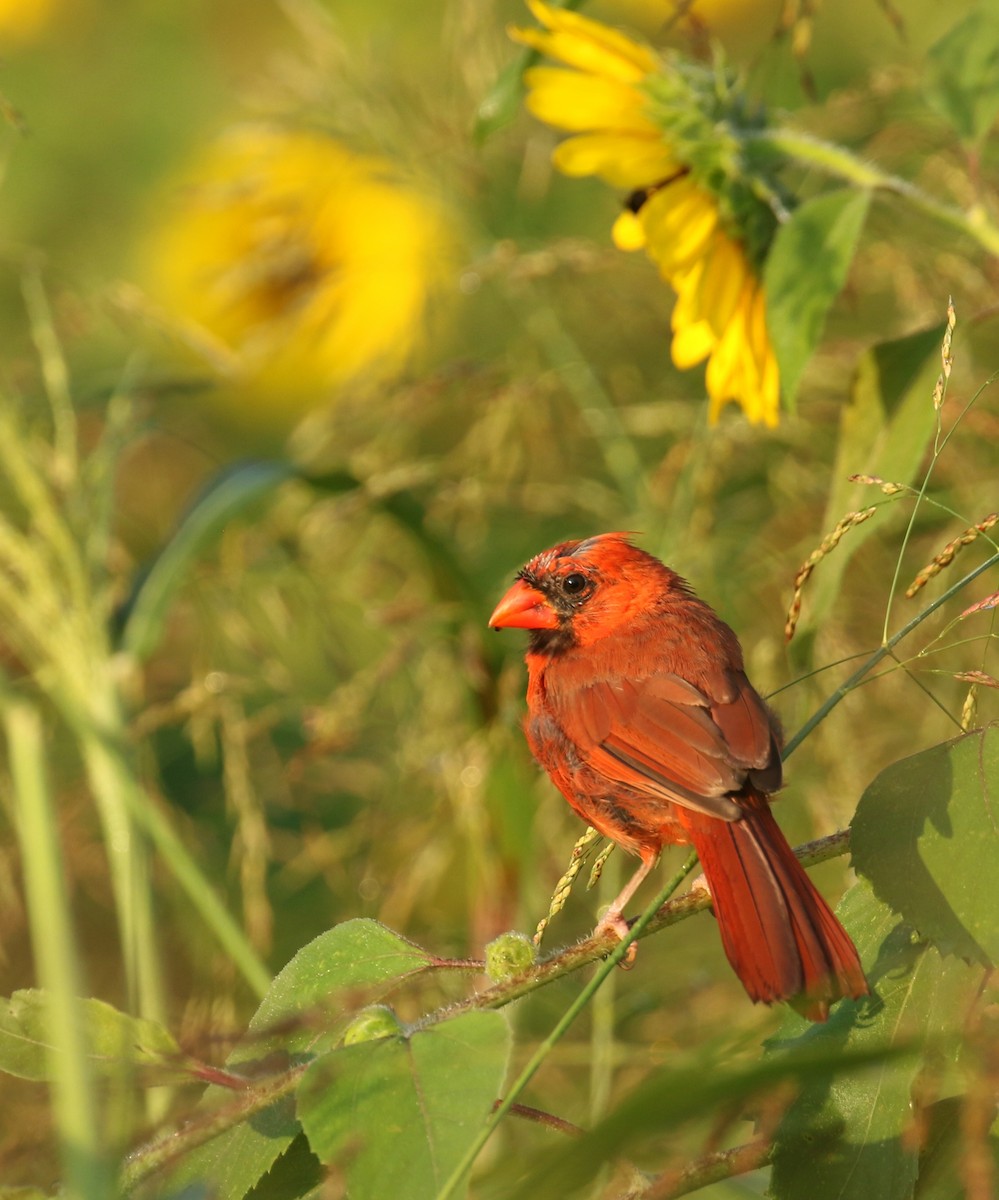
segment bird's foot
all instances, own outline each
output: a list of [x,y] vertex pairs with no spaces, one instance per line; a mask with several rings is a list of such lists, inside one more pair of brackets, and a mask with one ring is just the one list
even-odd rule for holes
[[[600,920],[595,928],[593,936],[599,938],[612,931],[618,941],[625,941],[630,931],[630,925],[620,912],[611,908]],[[631,942],[625,955],[619,963],[622,969],[631,969],[635,962],[637,955],[637,942]]]
[[689,889],[691,892],[699,890],[711,895],[710,888],[704,873],[702,872],[691,881]]

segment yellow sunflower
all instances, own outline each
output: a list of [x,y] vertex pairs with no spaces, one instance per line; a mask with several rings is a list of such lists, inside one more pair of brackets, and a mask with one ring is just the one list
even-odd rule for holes
[[[542,28],[512,30],[512,37],[564,65],[530,67],[525,74],[528,108],[537,118],[570,134],[556,148],[553,158],[558,169],[569,176],[595,176],[632,194],[613,230],[615,243],[623,250],[645,249],[677,296],[672,318],[672,359],[681,370],[705,362],[710,419],[715,421],[726,402],[738,403],[749,420],[774,426],[779,418],[780,375],[767,330],[764,288],[738,219],[747,205],[745,195],[735,204],[712,186],[722,174],[713,160],[705,170],[687,130],[698,121],[696,98],[684,92],[686,81],[651,50],[619,32],[579,14],[527,0]],[[672,138],[665,128],[677,113],[683,134]],[[714,155],[731,157],[730,144],[724,143]]]
[[229,133],[202,153],[171,190],[173,201],[145,244],[144,282],[155,305],[192,346],[200,347],[229,385],[220,392],[248,418],[275,425],[323,403],[346,385],[385,377],[401,368],[419,340],[429,299],[445,278],[451,255],[442,214],[427,198],[396,181],[389,163],[359,155],[318,133],[245,126]]

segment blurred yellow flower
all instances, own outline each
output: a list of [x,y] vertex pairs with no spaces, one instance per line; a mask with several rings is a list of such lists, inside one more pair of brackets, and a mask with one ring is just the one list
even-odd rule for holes
[[12,45],[30,42],[43,31],[50,22],[58,9],[62,7],[61,0],[0,0],[0,53]]
[[145,250],[145,283],[150,297],[235,386],[231,391],[247,417],[274,423],[320,405],[346,385],[387,376],[400,369],[421,338],[428,301],[447,276],[451,247],[441,211],[419,193],[395,181],[389,163],[358,155],[321,134],[249,126],[231,132],[207,149],[186,173],[177,202],[150,235]]
[[672,359],[681,370],[707,361],[706,381],[712,421],[728,401],[739,404],[749,420],[772,426],[778,421],[780,386],[777,361],[767,333],[764,289],[737,223],[720,197],[702,179],[681,145],[673,144],[658,117],[653,88],[664,76],[664,65],[650,49],[589,18],[533,0],[527,2],[543,28],[513,30],[515,39],[562,63],[565,67],[536,66],[526,71],[527,107],[540,119],[571,134],[556,147],[553,158],[558,169],[570,176],[594,175],[633,194],[614,227],[614,242],[623,250],[645,249],[678,297],[672,316]]

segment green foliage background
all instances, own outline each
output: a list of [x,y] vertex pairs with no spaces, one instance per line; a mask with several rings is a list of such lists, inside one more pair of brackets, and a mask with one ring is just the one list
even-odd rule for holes
[[[874,193],[846,282],[777,431],[750,428],[734,408],[709,428],[701,378],[668,363],[669,297],[647,260],[614,252],[607,234],[618,204],[605,187],[552,174],[549,133],[522,115],[481,143],[472,135],[477,107],[515,56],[504,26],[525,16],[515,4],[448,3],[102,4],[80,2],[60,12],[39,40],[4,54],[0,91],[21,116],[2,131],[3,504],[7,522],[30,546],[49,545],[44,504],[18,484],[18,462],[36,466],[92,580],[87,620],[30,656],[8,613],[3,642],[10,773],[0,817],[0,966],[6,994],[45,983],[38,929],[56,944],[61,911],[83,994],[134,1013],[143,961],[159,978],[146,992],[153,1026],[128,1070],[82,1081],[114,1170],[120,1151],[195,1114],[206,1063],[221,1069],[257,1008],[260,982],[334,925],[369,917],[419,946],[419,961],[476,958],[504,930],[533,931],[581,829],[530,761],[521,734],[522,646],[484,625],[516,566],[560,538],[626,528],[683,574],[741,635],[751,676],[794,733],[869,653],[990,551],[976,544],[911,601],[899,592],[951,539],[995,509],[998,439],[996,262],[961,233],[890,194]],[[205,138],[248,118],[314,124],[418,171],[448,207],[465,256],[420,362],[374,401],[342,396],[296,440],[221,416],[201,385],[166,368],[143,317],[121,299],[166,177]],[[613,974],[519,1099],[605,1136],[552,1177],[546,1157],[565,1135],[507,1117],[480,1158],[474,1196],[511,1196],[536,1177],[545,1194],[627,1195],[634,1178],[604,1173],[611,1146],[654,1174],[753,1136],[752,1117],[773,1134],[781,1118],[757,1098],[782,1072],[759,1056],[762,1039],[809,1040],[792,1017],[749,1005],[705,913],[643,941],[634,971]],[[791,113],[795,122],[964,210],[995,212],[995,81],[964,43],[929,52],[966,9],[906,5],[902,39],[886,6],[848,0],[771,37],[777,14],[760,7],[715,29],[755,96]],[[947,624],[996,587],[994,570],[940,609],[797,748],[777,812],[793,844],[846,827],[867,784],[894,761],[996,717],[991,614]],[[59,1164],[60,1094],[35,1081],[54,1072],[35,1061],[0,1079],[0,1183],[53,1191],[73,1156]],[[143,944],[129,967],[100,782],[140,819],[146,911],[125,921]],[[322,1106],[357,1091],[344,1059],[304,1086],[301,1119],[316,1148],[338,1160],[324,1194],[340,1195],[356,1148]],[[33,893],[23,849],[35,734],[41,735],[63,878]],[[876,951],[904,916],[933,942],[935,915],[905,911],[906,860],[886,864],[884,885],[850,900]],[[581,988],[577,972],[525,997],[511,1013],[515,1072]],[[848,510],[880,506],[817,566],[790,650],[782,633],[796,569]],[[391,998],[404,1023],[485,985],[480,974],[431,970]],[[835,1073],[821,1046],[819,1065],[790,1068],[804,1098],[780,1127],[775,1185],[795,1193],[794,1119],[836,1101],[807,1091]],[[614,854],[596,895],[578,888],[545,943],[560,947],[585,934],[631,864]],[[463,1102],[484,1120],[502,1074],[490,1013],[469,1013],[466,1044],[488,1043],[489,1071]],[[988,856],[961,865],[981,887],[957,912],[986,950],[996,937]],[[253,1195],[301,1195],[314,1168],[299,1141]],[[931,401],[949,296],[958,310],[954,367],[939,419]],[[979,981],[923,975],[927,1006],[966,1003]],[[342,1003],[324,1028],[331,1038],[384,974],[338,982]],[[947,1105],[962,1089],[938,1085],[927,1119],[944,1149],[961,1121]],[[927,489],[930,505],[845,481],[859,471]],[[968,1173],[940,1154],[936,1196],[961,1195]],[[761,1173],[707,1188],[711,1200],[762,1193]],[[842,893],[852,877],[841,858],[815,870],[826,894]],[[67,471],[58,413],[70,411],[83,468]],[[873,856],[895,826],[872,802]],[[44,1027],[44,1012],[10,1009],[14,1031]],[[918,1172],[908,1159],[896,1188],[867,1194],[913,1195]],[[51,612],[66,614],[81,597],[62,593],[52,571]],[[702,55],[705,29],[683,29],[673,42]],[[803,197],[824,189],[820,174],[802,169],[795,181]],[[198,899],[207,890],[234,919],[231,930]],[[894,948],[907,971],[917,954],[903,929]],[[363,1171],[349,1180],[357,1197],[378,1194]],[[279,465],[225,472],[249,454]],[[844,1034],[845,1053],[876,1053],[862,1038]],[[452,1054],[426,1030],[427,1061]],[[891,1076],[905,1103],[917,1071]],[[970,708],[967,671],[985,673]],[[100,740],[117,720],[121,744]]]

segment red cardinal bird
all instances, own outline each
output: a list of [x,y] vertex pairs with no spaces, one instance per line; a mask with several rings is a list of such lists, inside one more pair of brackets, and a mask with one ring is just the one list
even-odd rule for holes
[[693,844],[706,877],[725,952],[751,999],[768,1003],[796,997],[809,1019],[825,1020],[830,1003],[842,997],[860,997],[868,991],[856,948],[799,863],[770,811],[768,796],[782,786],[781,735],[777,720],[746,678],[740,644],[732,630],[672,570],[616,532],[561,544],[536,556],[522,570],[489,619],[493,628],[515,627],[530,630],[527,738],[532,752],[576,812],[599,831],[641,859],[641,865],[597,928],[623,928],[623,908],[656,862],[664,844]]

